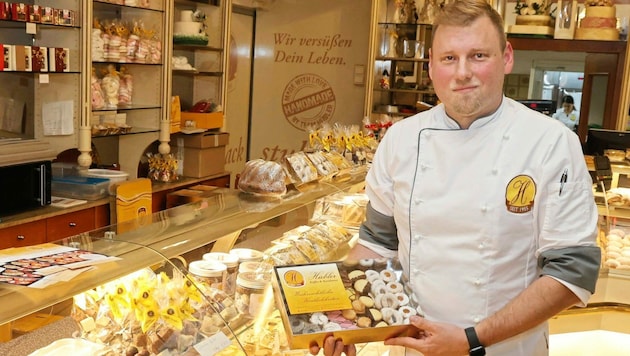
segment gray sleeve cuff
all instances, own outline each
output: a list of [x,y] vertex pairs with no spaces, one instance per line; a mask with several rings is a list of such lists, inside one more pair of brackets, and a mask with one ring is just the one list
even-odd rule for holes
[[398,241],[396,225],[395,226],[394,218],[380,213],[373,208],[369,202],[366,209],[366,219],[360,227],[359,234],[359,238],[384,247],[393,251],[398,250]]
[[595,246],[577,246],[564,248],[547,250],[541,253],[538,260],[539,267],[542,269],[542,275],[549,275],[590,291],[594,294],[601,261],[601,252],[599,247]]

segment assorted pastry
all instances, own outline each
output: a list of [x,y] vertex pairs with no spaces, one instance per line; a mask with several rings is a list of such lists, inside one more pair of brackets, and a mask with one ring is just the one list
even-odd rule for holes
[[409,324],[409,318],[414,315],[424,315],[421,309],[416,303],[410,290],[402,277],[402,271],[399,270],[395,260],[381,259],[346,260],[337,264],[346,290],[346,293],[351,303],[352,309],[327,311],[302,314],[288,315],[291,331],[294,335],[349,330],[365,328],[374,328]]
[[603,248],[602,249],[604,255],[602,259],[605,267],[617,269],[630,269],[630,234],[626,234],[624,230],[619,228],[613,228],[606,234],[604,242],[602,241]]
[[287,192],[287,184],[299,185],[315,181],[322,178],[327,178],[342,169],[352,168],[352,164],[339,154],[327,152],[311,152],[307,153],[300,151],[287,156],[280,162],[261,159],[254,159],[246,162],[245,166],[239,175],[237,186],[242,192],[263,196],[280,197]]

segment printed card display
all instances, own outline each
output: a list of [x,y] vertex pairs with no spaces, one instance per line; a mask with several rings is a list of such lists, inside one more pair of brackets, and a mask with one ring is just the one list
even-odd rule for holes
[[1,67],[0,65],[0,71],[14,71],[15,69],[15,55],[14,46],[10,45],[2,44],[0,44],[0,53],[2,53],[3,57],[3,63]]
[[69,48],[52,48],[52,47],[48,49],[49,51],[49,70],[52,72],[69,72]]
[[41,23],[42,15],[42,6],[38,5],[29,5],[29,22],[37,23]]
[[347,296],[343,282],[336,264],[334,263],[326,263],[328,264],[302,265],[282,267],[277,267],[276,271],[290,314],[296,314],[309,313],[323,311],[352,309],[351,303]]
[[29,9],[28,5],[24,3],[12,3],[12,19],[15,21],[22,21],[24,22],[28,21],[29,17],[28,9]]
[[66,280],[87,269],[98,264],[120,260],[120,258],[103,255],[80,249],[48,243],[38,245],[16,248],[5,249],[0,252],[0,283],[35,287],[36,283],[39,287]]
[[4,1],[0,2],[0,20],[10,20],[12,15],[11,12],[12,12],[11,8],[11,4],[12,3]]
[[48,54],[47,47],[32,46],[31,48],[32,58],[32,72],[48,72]]
[[15,70],[20,71],[32,71],[32,59],[31,46],[15,45]]

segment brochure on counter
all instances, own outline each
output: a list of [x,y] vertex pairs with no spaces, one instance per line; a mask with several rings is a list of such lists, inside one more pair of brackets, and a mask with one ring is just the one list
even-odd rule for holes
[[0,283],[25,286],[36,288],[44,288],[55,283],[70,280],[79,274],[93,268],[98,264],[120,260],[118,257],[113,257],[71,247],[49,243],[37,245],[0,250]]

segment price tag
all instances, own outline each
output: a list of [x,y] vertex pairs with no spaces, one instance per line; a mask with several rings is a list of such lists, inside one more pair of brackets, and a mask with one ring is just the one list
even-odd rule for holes
[[231,343],[227,336],[222,332],[218,332],[218,333],[205,339],[194,346],[194,348],[200,355],[205,356],[211,356],[223,350],[231,345]]
[[49,82],[49,75],[47,74],[40,74],[39,77],[39,83],[42,84],[48,84]]
[[26,25],[26,33],[29,34],[33,34],[33,35],[37,33],[36,25],[35,23],[27,22]]

